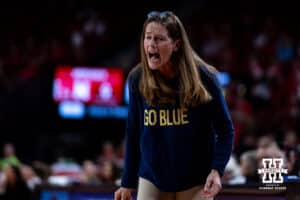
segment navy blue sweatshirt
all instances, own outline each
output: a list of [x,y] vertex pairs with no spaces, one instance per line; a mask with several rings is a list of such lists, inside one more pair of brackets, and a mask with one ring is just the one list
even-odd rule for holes
[[121,186],[128,188],[137,188],[138,181],[138,177],[142,177],[150,181],[162,191],[169,192],[176,192],[188,189],[198,185],[204,184],[208,175],[212,169],[216,169],[219,173],[222,176],[232,151],[234,132],[232,121],[220,86],[215,74],[203,67],[199,67],[199,71],[201,79],[205,87],[212,96],[212,100],[196,107],[186,108],[182,108],[174,106],[163,106],[157,107],[149,106],[139,91],[139,80],[141,79],[142,71],[141,67],[136,67],[128,77],[130,95],[128,116],[126,128],[126,148],[125,165],[122,178]]

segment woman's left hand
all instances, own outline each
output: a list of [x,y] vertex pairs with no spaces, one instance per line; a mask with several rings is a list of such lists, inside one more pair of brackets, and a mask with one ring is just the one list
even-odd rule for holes
[[202,194],[202,196],[206,198],[210,198],[216,196],[218,194],[222,187],[220,175],[219,175],[218,171],[213,169],[208,176],[206,180],[206,181]]

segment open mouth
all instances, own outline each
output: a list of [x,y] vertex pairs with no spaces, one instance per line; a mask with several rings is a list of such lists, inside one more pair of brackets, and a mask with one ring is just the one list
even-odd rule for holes
[[159,59],[160,57],[159,53],[149,53],[149,58],[152,59]]

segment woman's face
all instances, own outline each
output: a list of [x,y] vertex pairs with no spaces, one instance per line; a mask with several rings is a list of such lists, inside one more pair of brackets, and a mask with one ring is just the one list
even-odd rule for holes
[[171,66],[171,60],[170,60],[172,53],[178,49],[176,42],[175,42],[169,37],[167,29],[162,25],[156,22],[150,22],[146,27],[145,31],[144,42],[144,49],[150,69],[155,70],[164,71],[164,70],[167,66]]

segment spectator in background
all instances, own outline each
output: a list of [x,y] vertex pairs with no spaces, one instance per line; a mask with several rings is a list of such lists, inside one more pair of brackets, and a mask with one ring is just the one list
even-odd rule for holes
[[3,157],[4,158],[0,159],[0,169],[3,169],[6,165],[19,166],[20,164],[20,162],[16,155],[15,148],[13,144],[11,143],[5,143],[3,147]]
[[106,161],[109,161],[114,162],[116,158],[115,149],[112,143],[108,141],[107,141],[102,145],[102,149],[100,154],[97,159],[98,164],[100,164]]
[[[276,142],[276,140],[270,135],[267,135],[260,137],[258,141],[258,146],[256,154],[258,163],[257,168],[260,169],[264,167],[263,164],[262,160],[265,158],[273,158],[282,159],[283,161],[283,168],[287,168],[289,167],[286,157],[283,151],[281,150]],[[262,174],[259,176],[261,179]],[[288,174],[289,172],[290,174],[289,170],[288,168]]]
[[259,182],[259,178],[257,172],[258,163],[257,158],[257,154],[256,150],[250,150],[243,153],[242,154],[240,158],[240,163],[242,175],[245,177],[245,184],[255,184]]
[[6,182],[6,177],[5,173],[1,170],[0,171],[0,197],[1,199],[1,195],[4,194],[5,190]]
[[100,169],[100,178],[102,183],[105,184],[115,185],[115,182],[118,176],[116,167],[114,163],[110,161],[105,161],[101,164]]
[[287,162],[284,152],[281,150],[276,142],[276,140],[270,135],[263,135],[265,136],[261,136],[258,140],[258,146],[256,151],[257,161],[258,163],[257,168],[263,168],[262,159],[265,158],[279,158],[283,159],[283,163],[285,168],[287,167]]
[[25,181],[22,176],[19,168],[15,166],[7,165],[6,166],[4,169],[4,173],[6,177],[5,191],[1,199],[6,200],[15,200],[19,199],[30,200],[32,199],[32,194]]
[[122,170],[124,166],[125,148],[125,141],[123,140],[121,144],[119,146],[117,150],[116,158],[115,161],[116,167],[120,170]]
[[98,175],[98,170],[96,165],[93,161],[89,160],[85,160],[83,163],[82,168],[82,174],[80,180],[81,183],[91,185],[96,185],[101,183],[101,181]]
[[40,161],[34,161],[32,164],[32,166],[34,170],[38,177],[40,177],[43,183],[46,182],[47,182],[48,179],[51,174],[51,167],[45,163],[44,163]]
[[57,180],[57,178],[62,178],[66,181],[64,183],[62,183],[66,185],[75,183],[80,182],[81,171],[81,167],[74,159],[70,158],[63,157],[59,157],[56,162],[51,165],[51,176],[49,177],[48,182],[51,184],[61,184],[55,180]]
[[244,184],[245,182],[245,177],[242,175],[241,168],[238,163],[237,159],[232,155],[229,160],[224,172],[224,174],[222,178],[222,183],[230,185]]
[[298,149],[300,146],[298,142],[298,137],[295,131],[286,131],[284,135],[284,139],[283,150],[287,159],[287,166],[289,173],[289,174],[298,175],[299,171],[300,173],[299,156]]
[[42,182],[41,178],[38,176],[37,175],[31,166],[27,165],[21,165],[20,167],[20,171],[23,179],[26,183],[28,188],[33,192],[36,187],[36,186],[41,184]]
[[260,161],[263,158],[283,158],[285,157],[283,151],[281,150],[276,142],[276,140],[270,135],[263,135],[265,136],[261,136],[258,140],[257,155],[257,156]]
[[221,177],[232,152],[234,130],[230,115],[219,83],[216,76],[216,70],[201,59],[192,48],[185,30],[179,18],[171,12],[150,12],[144,24],[140,44],[141,50],[141,63],[130,73],[128,78],[130,94],[129,111],[127,124],[126,145],[126,155],[121,188],[115,192],[115,200],[130,200],[132,191],[138,186],[137,200],[161,199],[165,200],[182,199],[213,199],[221,189]]

